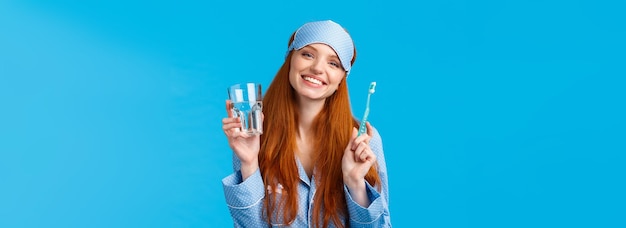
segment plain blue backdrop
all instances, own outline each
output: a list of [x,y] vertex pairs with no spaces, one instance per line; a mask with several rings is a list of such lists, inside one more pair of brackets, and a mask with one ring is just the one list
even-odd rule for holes
[[296,28],[307,21],[331,19],[346,27],[355,40],[358,57],[348,81],[354,114],[361,117],[370,81],[377,81],[376,93],[372,95],[370,121],[382,135],[389,173],[391,218],[395,227],[626,227],[626,154],[626,30],[625,1],[473,1],[455,0],[433,1],[131,1],[4,1],[0,2],[0,227],[232,227],[220,180],[232,172],[231,153],[221,129],[227,85],[244,81],[257,81],[267,87],[284,59],[288,38]]

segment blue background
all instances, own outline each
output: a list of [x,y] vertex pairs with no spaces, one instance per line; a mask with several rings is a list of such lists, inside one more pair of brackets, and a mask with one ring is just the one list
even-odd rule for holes
[[626,87],[625,3],[621,1],[289,1],[91,1],[0,1],[0,227],[232,227],[220,180],[231,172],[231,153],[221,129],[227,85],[252,79],[268,86],[283,60],[289,35],[305,21],[333,19],[347,28],[355,40],[359,57],[348,80],[353,109],[358,118],[363,113],[369,82],[377,81],[376,93],[372,97],[370,120],[383,137],[389,173],[391,217],[396,227],[626,227],[626,168]]

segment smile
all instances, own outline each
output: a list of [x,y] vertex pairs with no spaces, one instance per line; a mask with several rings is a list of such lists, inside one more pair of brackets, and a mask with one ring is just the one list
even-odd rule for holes
[[303,79],[314,84],[318,85],[322,85],[325,84],[321,81],[317,79],[311,77],[305,76],[303,76]]

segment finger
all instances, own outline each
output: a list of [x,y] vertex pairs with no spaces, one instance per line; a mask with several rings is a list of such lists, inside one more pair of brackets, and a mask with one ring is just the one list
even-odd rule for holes
[[353,151],[355,151],[358,146],[358,141],[355,140],[358,138],[358,129],[354,127],[353,128],[353,129],[351,137],[350,149]]
[[358,157],[358,161],[362,162],[366,161],[366,159],[368,155],[369,146],[366,143],[362,141],[363,142],[359,143],[358,147],[355,152],[356,153],[356,157]]
[[372,136],[373,132],[373,128],[370,123],[369,121],[366,122],[367,134],[370,136]]
[[369,144],[369,139],[371,138],[370,136],[366,134],[363,134],[354,139],[354,143],[352,149],[355,150],[356,150],[359,145],[363,142],[366,144]]
[[367,147],[367,145],[363,142],[359,142],[361,143],[356,144],[356,148],[354,151],[354,161],[357,162],[361,162],[365,161],[363,159],[365,158],[364,153],[366,153]]
[[[373,152],[369,146],[363,148],[358,155],[359,159],[360,162],[369,163],[374,163],[376,160],[376,156]],[[362,144],[364,144],[363,142]]]
[[364,139],[362,140],[365,141],[368,145],[372,137],[373,133],[373,128],[369,121],[366,122],[366,127],[367,131],[366,134],[363,134]]
[[366,155],[364,159],[363,158],[363,162],[370,164],[371,164],[375,163],[376,159],[376,155],[370,150],[368,150],[367,157]]
[[361,143],[363,141],[361,140],[357,140],[358,138],[354,140],[352,146],[351,150],[352,149],[354,151],[356,151]]
[[229,125],[234,124],[241,125],[241,121],[240,118],[223,118],[222,120],[222,124],[225,125]]
[[233,117],[233,115],[231,111],[232,102],[230,100],[226,100],[226,108],[228,117]]
[[236,131],[234,130],[239,130],[241,127],[241,120],[238,118],[222,118],[224,119],[222,121],[223,125],[222,127],[224,132],[228,135],[230,135],[227,133],[231,133]]
[[236,138],[241,138],[246,139],[254,136],[256,135],[248,134],[248,133],[244,131],[240,131],[239,128],[236,128],[234,134],[233,132],[233,137]]
[[227,117],[222,119],[222,124],[227,124],[236,122],[240,122],[240,118]]
[[241,127],[241,123],[237,122],[233,123],[231,123],[223,125],[223,130],[226,132],[232,132],[234,130],[239,131]]

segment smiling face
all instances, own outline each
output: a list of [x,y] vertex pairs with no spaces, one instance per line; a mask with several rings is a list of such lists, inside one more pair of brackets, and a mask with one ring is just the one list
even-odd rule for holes
[[300,99],[319,100],[323,100],[333,94],[337,89],[346,74],[336,53],[331,47],[325,44],[314,43],[297,50],[292,54],[289,75],[290,84],[298,94]]

